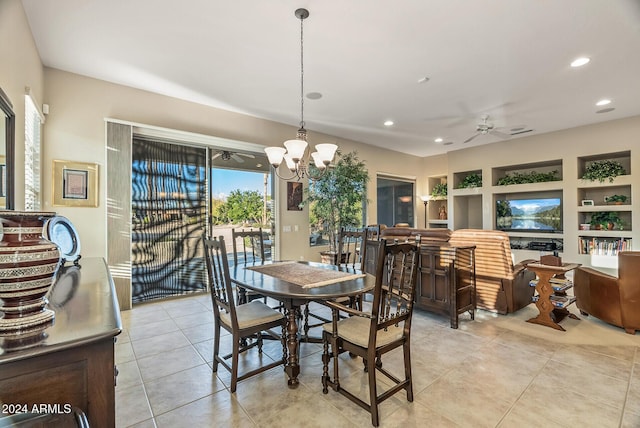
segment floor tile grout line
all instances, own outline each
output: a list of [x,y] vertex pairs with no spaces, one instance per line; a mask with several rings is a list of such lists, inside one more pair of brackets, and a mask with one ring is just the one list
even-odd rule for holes
[[630,370],[628,382],[623,403],[621,415],[620,414],[619,428],[622,428],[628,400],[631,389],[631,383],[634,376],[634,373],[636,369],[636,365],[635,361],[638,354],[638,349],[636,348],[631,364],[631,370]]

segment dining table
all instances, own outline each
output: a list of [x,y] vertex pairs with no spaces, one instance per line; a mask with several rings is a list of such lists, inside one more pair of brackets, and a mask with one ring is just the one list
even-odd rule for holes
[[286,320],[285,338],[288,355],[285,364],[285,371],[288,376],[288,384],[289,388],[295,388],[299,385],[298,376],[300,372],[299,351],[301,336],[299,332],[298,322],[301,317],[301,306],[313,301],[323,301],[330,300],[340,297],[353,297],[371,291],[375,288],[375,276],[355,270],[333,265],[307,261],[268,261],[260,264],[238,264],[230,267],[230,274],[232,282],[236,285],[269,297],[282,303]]

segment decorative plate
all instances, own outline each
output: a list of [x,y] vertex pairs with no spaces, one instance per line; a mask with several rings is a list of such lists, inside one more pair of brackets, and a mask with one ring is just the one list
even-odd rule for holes
[[56,216],[49,219],[45,225],[45,238],[59,246],[62,264],[69,262],[77,263],[81,256],[80,253],[80,243],[76,229],[66,217],[60,216]]

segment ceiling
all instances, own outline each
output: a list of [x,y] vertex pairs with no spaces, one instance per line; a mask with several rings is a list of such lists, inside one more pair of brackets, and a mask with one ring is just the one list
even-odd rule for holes
[[[304,93],[322,93],[321,99],[304,98],[304,116],[307,129],[419,156],[426,156],[478,145],[626,117],[640,115],[640,0],[326,0],[313,2],[309,0],[185,0],[180,2],[165,0],[22,0],[40,55],[45,66],[296,126],[300,123],[300,22],[293,14],[298,7],[308,8],[311,16],[304,21]],[[463,142],[477,133],[476,126],[485,114],[502,136],[488,134]],[[581,55],[591,58],[591,63],[579,68],[570,68],[570,62]],[[613,101],[602,108],[594,104],[603,97]],[[392,127],[382,125],[388,119],[395,121]]]

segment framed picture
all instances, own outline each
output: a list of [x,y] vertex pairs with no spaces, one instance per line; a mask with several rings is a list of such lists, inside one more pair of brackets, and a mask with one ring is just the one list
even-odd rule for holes
[[300,182],[287,182],[287,210],[299,211],[303,210],[301,206],[303,194],[303,184]]
[[98,164],[71,161],[53,160],[53,206],[98,207]]
[[582,200],[582,206],[594,206],[594,201],[592,200]]

